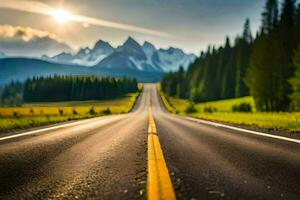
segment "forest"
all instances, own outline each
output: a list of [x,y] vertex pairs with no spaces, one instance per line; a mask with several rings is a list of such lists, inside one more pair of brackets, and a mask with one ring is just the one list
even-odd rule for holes
[[18,105],[24,102],[45,102],[68,101],[100,100],[115,99],[113,98],[121,97],[128,93],[138,92],[138,87],[136,79],[124,78],[101,77],[91,76],[50,76],[48,77],[35,77],[27,79],[24,83],[16,82],[12,82],[4,87],[2,93],[1,98],[2,104],[9,105]]
[[189,66],[187,72],[182,68],[178,71],[167,74],[161,81],[161,86],[164,93],[173,97],[187,99],[197,103],[225,99],[236,98],[250,95],[253,96],[257,110],[262,111],[300,111],[300,2],[293,0],[286,0],[282,1],[272,0],[267,0],[262,15],[262,21],[261,26],[254,37],[252,34],[249,19],[245,21],[243,33],[237,36],[233,42],[227,37],[224,45],[218,48],[211,46],[197,58],[195,62]]

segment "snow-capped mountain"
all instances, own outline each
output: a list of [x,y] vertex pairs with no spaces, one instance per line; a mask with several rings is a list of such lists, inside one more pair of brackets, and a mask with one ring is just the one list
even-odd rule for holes
[[157,53],[158,59],[154,59],[156,65],[160,65],[164,72],[165,71],[177,71],[180,67],[181,66],[185,69],[187,69],[188,66],[195,61],[196,57],[194,54],[186,54],[180,49],[171,47],[168,49],[159,49]]
[[53,57],[42,57],[44,59],[61,63],[68,64],[76,64],[94,67],[103,69],[120,70],[147,71],[156,72],[166,72],[178,70],[180,66],[187,68],[197,57],[193,54],[186,54],[180,49],[175,48],[171,47],[168,49],[156,49],[154,45],[146,41],[142,46],[137,42],[133,38],[129,37],[124,44],[116,48],[114,48],[108,43],[101,40],[97,42],[93,48],[91,49],[88,47],[80,49],[76,54],[64,53],[59,54]]
[[144,50],[142,46],[133,39],[134,38],[129,37],[123,45],[116,48],[115,52],[110,55],[104,59],[99,63],[95,66],[98,68],[111,69],[123,69],[141,71],[162,71],[162,69],[155,66],[150,62],[148,58],[150,56]]
[[114,48],[107,42],[105,42],[101,40],[99,40],[91,50],[89,47],[82,48],[75,54],[70,53],[66,53],[64,52],[52,57],[43,56],[42,58],[49,61],[53,61],[66,64],[76,64],[80,65],[93,66],[100,62],[102,60],[109,55],[114,51]]
[[134,38],[129,37],[125,43],[117,48],[114,53],[108,56],[95,66],[99,68],[112,69],[126,69],[142,71],[152,71],[165,72],[174,71],[178,70],[180,66],[187,68],[196,58],[196,56],[192,54],[186,54],[180,49],[175,48],[163,49],[156,49],[154,45],[146,41],[142,46],[133,39]]
[[142,47],[144,51],[147,55],[151,57],[153,54],[153,53],[157,51],[157,50],[154,45],[146,41],[146,43],[145,41]]

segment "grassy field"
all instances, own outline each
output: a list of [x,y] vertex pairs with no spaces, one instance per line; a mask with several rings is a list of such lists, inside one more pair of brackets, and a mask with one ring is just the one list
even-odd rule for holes
[[[188,106],[191,105],[191,102],[187,100],[178,99],[170,97],[166,97],[161,93],[163,97],[166,107],[170,112],[175,113],[186,116],[188,116],[214,121],[229,123],[240,125],[248,125],[257,127],[261,128],[274,129],[280,129],[287,130],[293,132],[300,132],[300,113],[286,113],[288,112],[280,113],[270,112],[268,113],[256,112],[254,101],[252,97],[246,97],[234,99],[224,100],[205,103],[201,103],[193,105],[197,112],[187,113],[186,111]],[[232,112],[232,106],[237,105],[243,103],[250,103],[253,112],[248,113],[238,112]],[[213,112],[206,112],[207,108],[212,108]]]
[[[233,99],[217,101],[203,103],[195,104],[194,107],[196,108],[198,112],[204,112],[205,108],[212,108],[216,110],[218,112],[232,112],[232,108],[234,105],[238,105],[242,103],[248,103],[251,105],[252,109],[254,112],[256,111],[254,101],[252,97],[242,97],[244,98]],[[185,112],[186,108],[191,104],[191,102],[187,100],[172,98],[173,97],[169,97],[167,98],[170,103],[177,111],[181,112]]]
[[7,131],[13,129],[20,129],[33,127],[40,126],[53,123],[64,122],[72,120],[88,118],[105,115],[112,114],[117,114],[126,113],[130,111],[135,103],[139,93],[134,93],[122,98],[114,100],[96,101],[63,102],[47,103],[41,103],[25,104],[20,107],[0,107],[0,132]]

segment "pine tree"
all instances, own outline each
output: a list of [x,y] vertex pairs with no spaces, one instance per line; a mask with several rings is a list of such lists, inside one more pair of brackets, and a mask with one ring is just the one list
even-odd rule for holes
[[297,7],[295,21],[295,26],[296,30],[295,31],[297,42],[298,45],[300,45],[300,2]]
[[254,41],[253,40],[250,24],[250,20],[251,19],[247,18],[245,24],[244,24],[243,39],[246,43],[250,44]]
[[[246,80],[251,92],[255,100],[257,108],[263,111],[283,111],[288,110],[290,101],[289,100],[289,96],[291,92],[291,88],[288,82],[293,73],[292,56],[296,46],[294,28],[295,6],[293,0],[284,0],[282,7],[282,11],[278,22],[274,23],[274,19],[276,8],[276,4],[274,1],[268,0],[266,5],[266,9],[263,15],[263,34],[259,37],[255,43],[254,48],[249,67]],[[273,7],[271,10],[272,4],[273,2]]]
[[290,80],[291,86],[292,84],[293,94],[289,97],[291,97],[292,102],[291,106],[292,105],[293,110],[298,111],[300,111],[300,47],[299,47],[294,57],[294,64],[296,67],[295,76]]
[[262,14],[262,32],[264,33],[268,33],[276,27],[278,22],[279,12],[278,5],[278,1],[276,0],[267,0],[266,4],[264,9],[265,9],[263,13]]
[[235,82],[236,80],[235,87],[235,97],[245,96],[248,95],[248,91],[246,85],[244,81],[244,77],[246,76],[246,72],[249,64],[249,56],[251,53],[253,39],[250,26],[250,21],[251,20],[247,19],[244,25],[244,29],[243,36],[242,38],[237,38],[236,41],[237,54],[236,57],[236,77]]
[[246,81],[248,88],[249,86],[250,93],[254,98],[257,109],[261,111],[272,111],[275,107],[275,103],[273,102],[274,96],[274,90],[273,85],[275,78],[273,67],[275,67],[269,62],[273,59],[272,57],[274,55],[273,47],[273,43],[269,39],[269,37],[264,34],[259,37],[256,41],[253,48],[253,52],[250,59],[250,63],[247,72]]
[[275,42],[277,43],[277,47],[280,52],[279,56],[278,65],[278,76],[277,80],[278,86],[275,99],[276,97],[278,104],[276,110],[288,110],[290,101],[289,96],[292,92],[291,87],[288,81],[294,74],[294,68],[292,59],[296,48],[297,47],[296,43],[295,30],[295,0],[285,0],[283,3],[280,21],[279,23],[278,30],[276,30],[276,38],[274,38]]
[[179,69],[178,74],[177,72],[178,80],[176,90],[176,96],[179,98],[186,98],[185,91],[185,72],[182,66]]

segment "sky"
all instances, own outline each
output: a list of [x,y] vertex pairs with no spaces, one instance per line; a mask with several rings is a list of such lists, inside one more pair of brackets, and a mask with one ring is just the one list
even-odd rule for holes
[[[32,34],[40,32],[50,38],[66,44],[75,49],[86,46],[92,47],[97,40],[101,39],[110,42],[113,46],[117,46],[123,43],[128,36],[133,36],[140,44],[147,40],[152,43],[158,48],[166,48],[171,46],[180,48],[189,53],[194,53],[198,55],[200,51],[206,49],[209,44],[216,45],[222,45],[226,35],[233,37],[242,32],[243,24],[246,18],[250,18],[253,33],[257,30],[260,24],[261,14],[265,0],[83,0],[13,0],[0,0],[0,41],[1,43],[1,33],[4,33],[10,37],[17,37],[20,31],[15,31],[14,34],[9,35],[7,30],[1,30],[4,27],[30,29]],[[60,15],[65,13],[54,12],[59,9],[62,9],[68,12],[67,20],[63,23],[54,17],[55,14]],[[22,40],[31,36],[26,34],[26,37],[22,36]]]

